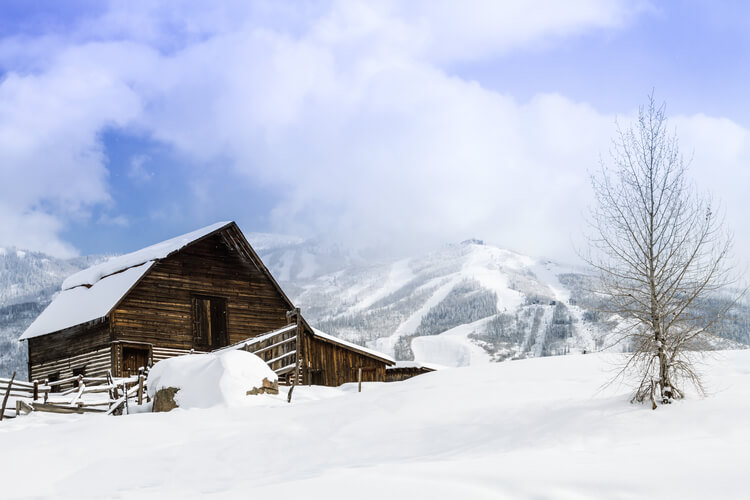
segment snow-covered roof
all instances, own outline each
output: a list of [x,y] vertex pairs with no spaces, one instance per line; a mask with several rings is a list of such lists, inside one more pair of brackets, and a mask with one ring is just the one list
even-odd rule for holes
[[154,262],[148,262],[108,276],[98,280],[91,287],[81,286],[61,291],[50,304],[25,331],[19,340],[23,340],[40,336],[101,318],[107,315],[111,310],[151,267]]
[[231,221],[224,221],[178,236],[131,253],[115,257],[71,275],[62,284],[62,290],[21,336],[19,341],[40,336],[101,318],[106,316],[151,267],[155,261],[163,258],[202,238],[231,224]]
[[312,328],[314,336],[315,336],[346,347],[383,360],[390,364],[394,364],[397,362],[392,358],[382,353],[342,339],[331,335],[314,328]]
[[104,262],[83,270],[68,277],[62,284],[62,290],[66,290],[83,285],[91,286],[102,278],[126,269],[151,261],[161,259],[199,239],[232,223],[230,220],[216,223],[147,247],[134,252],[111,258]]

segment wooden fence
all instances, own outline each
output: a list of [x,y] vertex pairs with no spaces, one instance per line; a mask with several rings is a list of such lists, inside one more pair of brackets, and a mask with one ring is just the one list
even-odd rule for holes
[[29,382],[15,380],[15,374],[9,379],[0,378],[0,394],[4,393],[0,410],[0,419],[11,418],[34,411],[40,411],[58,413],[84,413],[91,412],[111,414],[128,413],[130,405],[135,404],[139,405],[148,400],[146,392],[146,375],[143,368],[138,375],[127,378],[113,378],[109,372],[106,377],[86,377],[81,375],[51,382],[46,380],[40,383],[36,380]]
[[[141,368],[138,375],[127,378],[113,378],[110,371],[106,377],[88,377],[80,375],[56,381],[37,381],[28,382],[15,380],[15,374],[9,379],[0,378],[0,395],[3,399],[0,409],[0,419],[11,418],[34,411],[43,411],[57,413],[78,413],[93,412],[119,415],[129,413],[129,406],[134,404],[140,405],[149,400],[146,391],[146,370]],[[298,309],[287,314],[290,318],[296,315],[296,322],[281,328],[211,352],[218,353],[238,349],[242,349],[261,357],[279,377],[280,382],[290,384],[299,383],[298,354],[300,346],[301,324]]]
[[296,377],[298,356],[299,334],[299,328],[297,324],[291,324],[284,327],[250,339],[222,348],[212,351],[214,353],[220,353],[240,349],[253,353],[263,359],[278,376],[282,382],[292,383]]

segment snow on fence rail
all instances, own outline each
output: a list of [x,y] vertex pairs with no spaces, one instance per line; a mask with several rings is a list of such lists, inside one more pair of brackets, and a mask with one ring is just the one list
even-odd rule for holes
[[[59,413],[76,413],[95,412],[111,414],[128,413],[130,402],[141,405],[145,397],[147,401],[145,369],[141,369],[138,375],[124,378],[113,378],[109,372],[106,377],[87,377],[80,375],[56,381],[40,383],[37,379],[31,382],[16,381],[14,373],[11,379],[0,378],[0,389],[3,401],[0,411],[0,419],[11,418],[34,411],[41,411]],[[12,403],[7,405],[12,398]]]

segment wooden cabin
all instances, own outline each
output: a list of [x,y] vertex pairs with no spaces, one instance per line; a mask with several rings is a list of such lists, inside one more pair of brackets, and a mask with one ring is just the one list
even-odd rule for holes
[[[107,261],[75,274],[65,280],[60,293],[20,337],[28,343],[28,380],[61,379],[76,375],[97,376],[110,372],[115,376],[128,376],[163,359],[192,352],[209,352],[259,336],[287,326],[296,309],[234,222],[221,222]],[[314,330],[300,316],[297,329],[282,345],[265,348],[267,362],[287,382],[293,374],[298,382],[333,386],[356,381],[361,368],[363,381],[385,381],[385,368],[394,364],[392,359],[384,355]]]

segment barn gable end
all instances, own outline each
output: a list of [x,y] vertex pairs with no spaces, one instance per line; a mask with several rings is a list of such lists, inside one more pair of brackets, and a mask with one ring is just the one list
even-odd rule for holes
[[215,298],[225,302],[227,338],[223,345],[232,344],[286,325],[286,313],[291,307],[261,268],[229,248],[220,234],[215,234],[187,247],[155,264],[152,270],[135,286],[112,312],[112,339],[117,341],[126,340],[154,344],[154,361],[167,357],[175,351],[206,350],[209,346],[203,345],[196,339],[195,300]]

